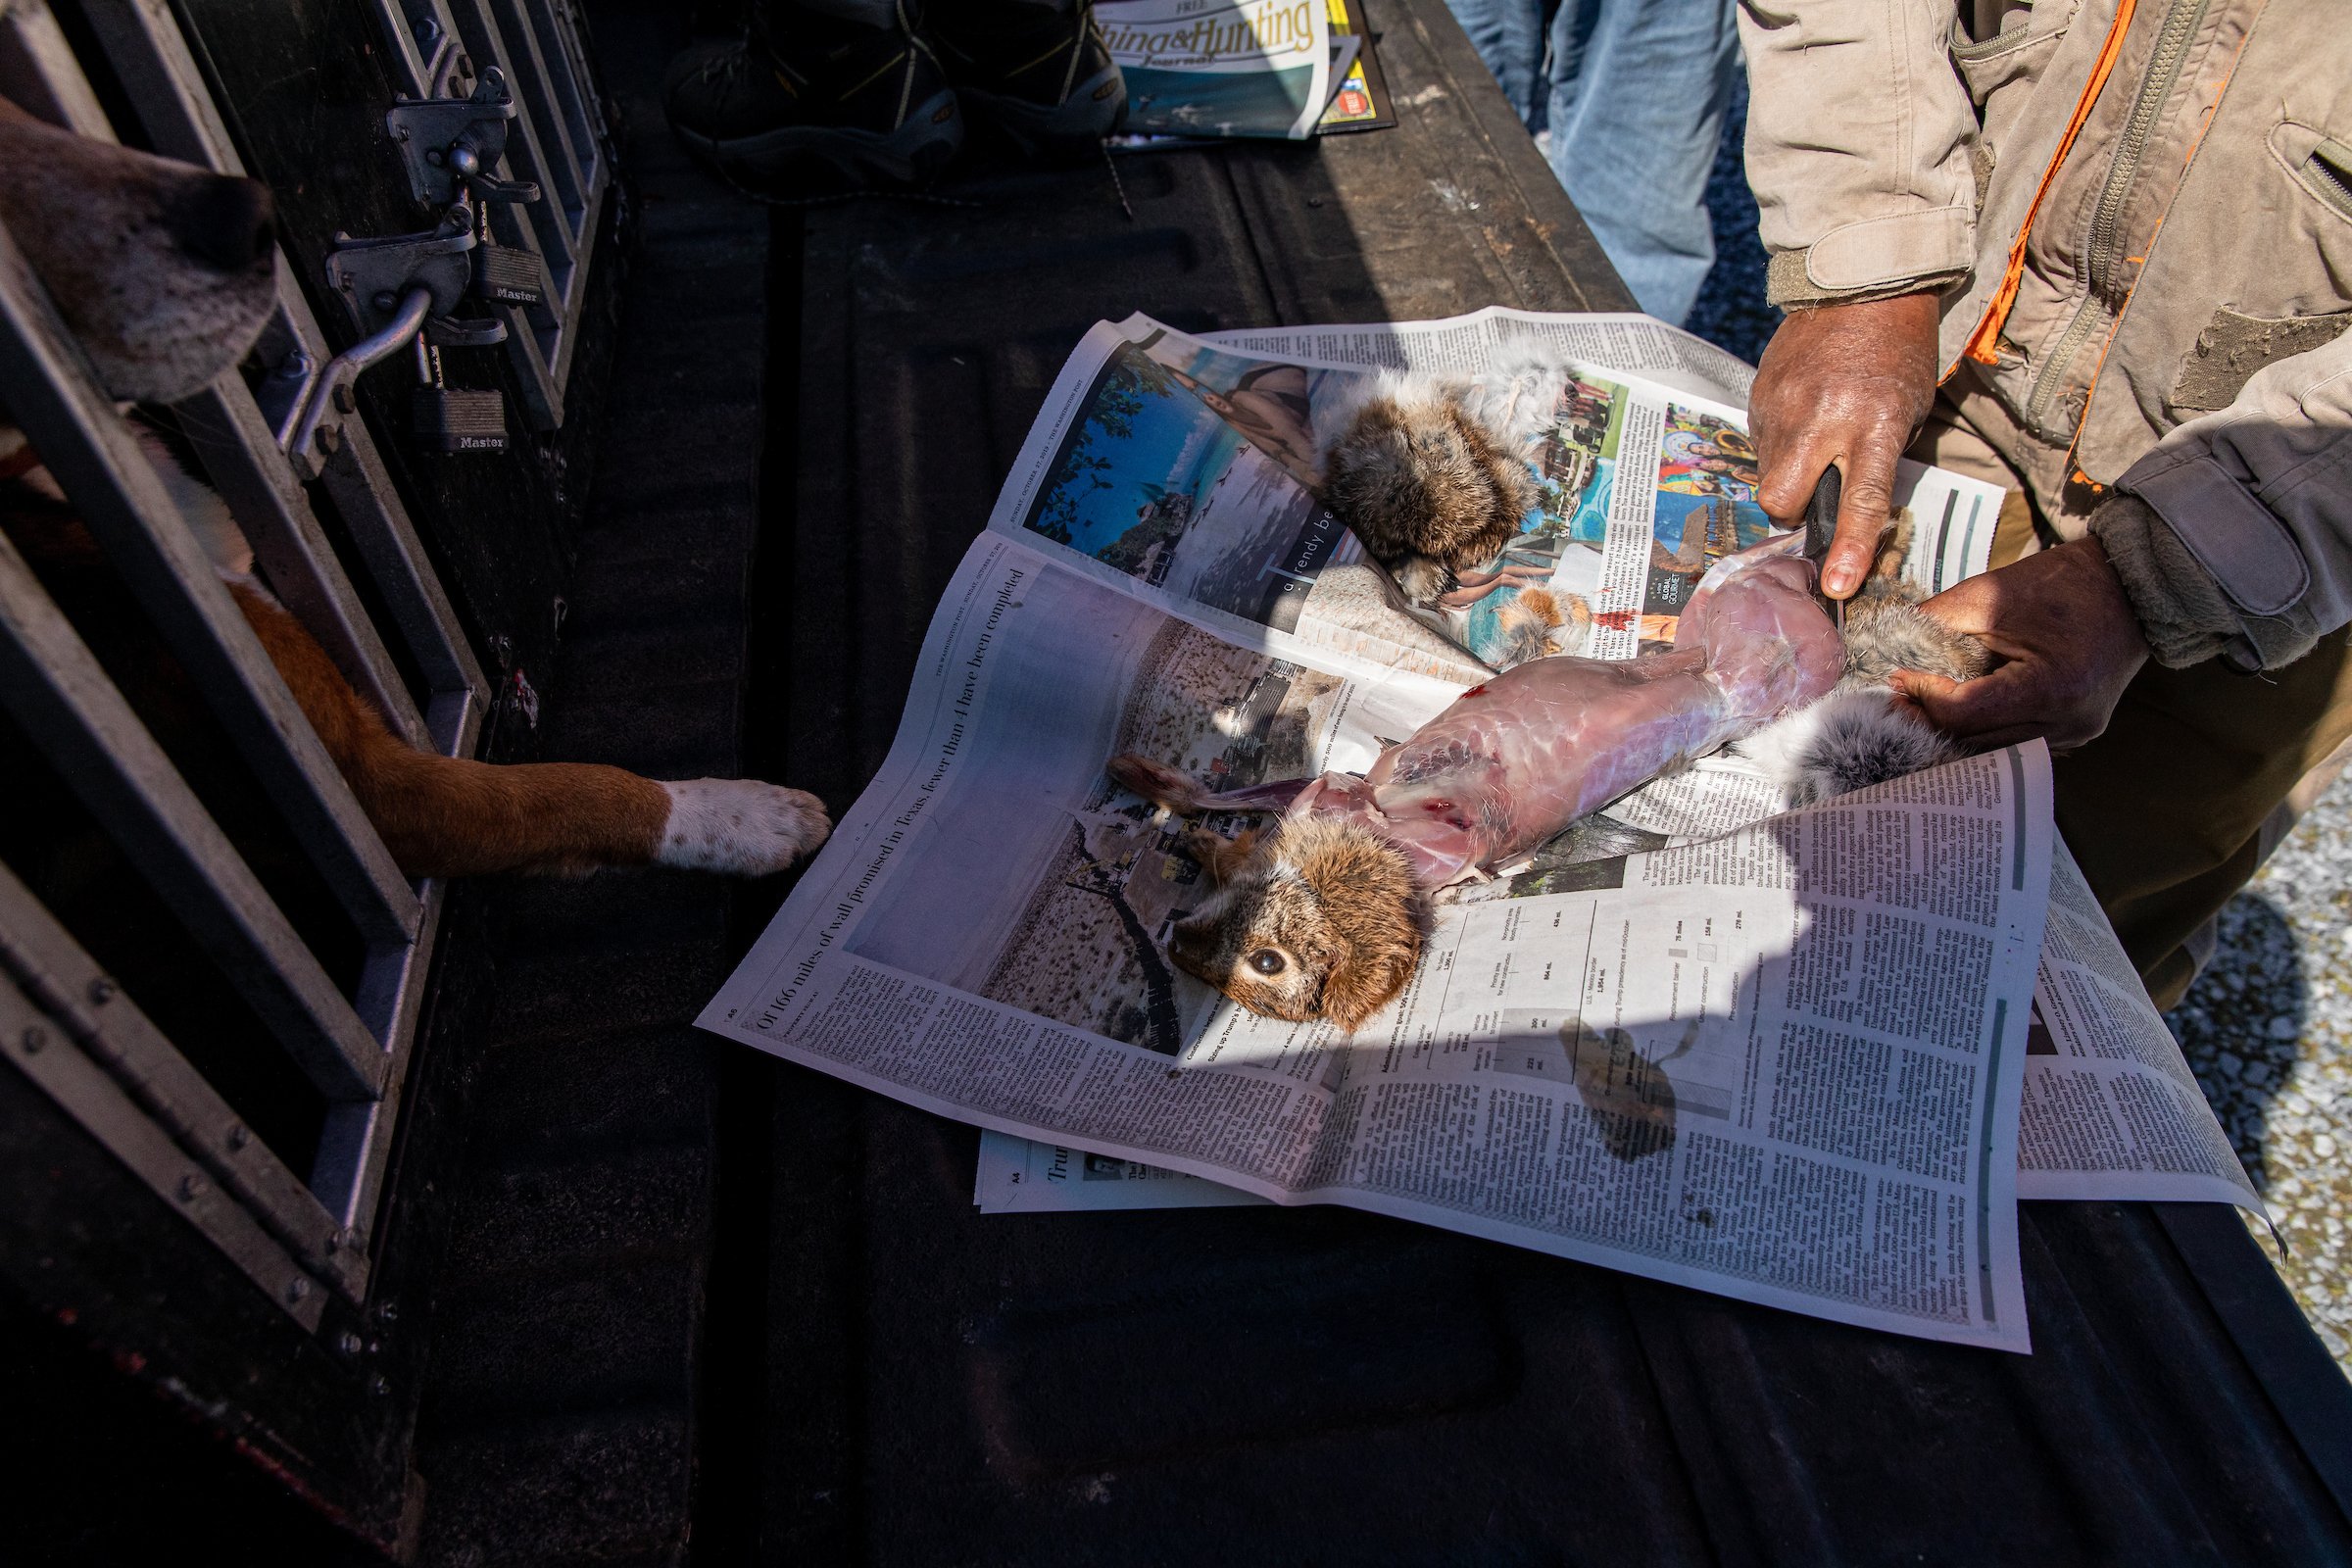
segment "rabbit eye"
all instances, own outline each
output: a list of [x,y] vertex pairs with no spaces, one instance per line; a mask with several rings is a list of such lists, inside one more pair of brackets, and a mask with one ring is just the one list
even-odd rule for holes
[[1287,967],[1287,958],[1280,953],[1271,949],[1259,949],[1250,955],[1248,960],[1250,967],[1261,975],[1270,976],[1281,973]]

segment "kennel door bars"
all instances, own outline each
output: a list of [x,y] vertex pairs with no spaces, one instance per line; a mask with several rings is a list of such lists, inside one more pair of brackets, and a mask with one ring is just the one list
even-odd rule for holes
[[[74,996],[118,995],[89,958],[11,876],[0,884],[0,998],[47,1013],[52,1053],[37,1072],[24,1048],[11,1055],[94,1136],[177,1207],[296,1320],[315,1328],[322,1301],[312,1281],[358,1301],[366,1292],[368,1232],[387,1159],[442,902],[439,886],[403,881],[271,667],[4,231],[0,231],[0,367],[28,436],[177,653],[203,680],[250,766],[272,780],[299,839],[369,946],[353,997],[343,998],[12,549],[0,540],[0,698],[60,765],[88,784],[88,804],[328,1102],[308,1182],[294,1180],[126,998],[103,1016],[74,1014]],[[255,355],[273,369],[257,393],[234,370],[174,410],[278,594],[411,743],[467,756],[476,742],[490,693],[363,421],[347,418],[321,480],[423,686],[421,705],[399,674],[280,446],[305,390],[330,356],[281,253],[277,309]],[[87,0],[81,11],[160,152],[227,173],[243,172],[194,61],[169,11],[134,0]],[[0,12],[0,90],[36,103],[80,133],[115,139],[82,72],[39,0],[15,0]],[[110,1097],[71,1057],[115,1085]]]
[[396,89],[413,99],[464,97],[488,67],[502,70],[518,110],[497,175],[538,185],[539,197],[524,203],[490,202],[487,211],[496,242],[535,258],[542,303],[497,308],[509,326],[508,348],[532,429],[560,427],[575,338],[569,327],[586,288],[590,258],[611,177],[605,122],[588,80],[584,43],[570,0],[369,0],[387,40]]

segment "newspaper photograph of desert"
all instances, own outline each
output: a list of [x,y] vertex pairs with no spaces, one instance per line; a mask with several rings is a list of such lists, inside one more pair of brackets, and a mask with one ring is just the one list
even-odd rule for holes
[[[1199,904],[1207,892],[1200,867],[1181,849],[1180,823],[1157,821],[1154,808],[1104,780],[1071,816],[1056,855],[1041,871],[979,991],[984,997],[1120,1041],[1174,1054],[1188,1028],[1217,1001],[1210,989],[1172,969],[1163,951],[1170,926]],[[1122,709],[1113,752],[1148,755],[1224,789],[1309,773],[1343,683],[1338,678],[1235,648],[1183,623],[1169,621],[1155,634]],[[1210,828],[1231,836],[1253,819],[1240,814],[1208,818]]]

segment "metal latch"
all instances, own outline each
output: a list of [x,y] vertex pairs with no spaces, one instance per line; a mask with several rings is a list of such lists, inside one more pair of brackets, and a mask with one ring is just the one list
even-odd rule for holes
[[286,440],[286,453],[299,474],[316,478],[341,442],[343,421],[357,411],[354,381],[362,371],[416,339],[420,331],[431,344],[449,347],[486,346],[503,342],[508,334],[504,320],[458,318],[457,305],[477,291],[471,253],[477,244],[474,210],[462,203],[452,205],[433,231],[361,240],[340,234],[324,265],[329,283],[344,302],[363,336],[321,370]]
[[454,314],[460,302],[476,293],[474,265],[469,254],[478,244],[473,209],[460,202],[449,207],[435,229],[412,234],[355,239],[340,235],[325,261],[328,282],[346,304],[359,330],[368,335],[381,329],[402,314],[407,293],[419,286],[429,293],[431,306],[423,326],[433,342],[444,347],[490,346],[504,341],[508,330],[501,319],[462,318]]
[[510,127],[518,113],[502,69],[492,66],[484,69],[470,97],[402,101],[386,112],[386,126],[402,154],[416,200],[439,209],[470,192],[478,201],[529,203],[539,199],[541,189],[535,182],[500,179],[491,172],[505,153]]

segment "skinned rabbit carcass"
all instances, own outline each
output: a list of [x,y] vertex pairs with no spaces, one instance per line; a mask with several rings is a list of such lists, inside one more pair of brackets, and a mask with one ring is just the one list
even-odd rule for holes
[[1254,1012],[1287,1019],[1326,1018],[1350,1031],[1401,991],[1418,959],[1431,893],[1509,865],[1577,820],[1660,773],[1815,704],[1848,672],[1841,637],[1815,596],[1815,567],[1792,533],[1725,559],[1712,566],[1681,616],[1673,649],[1620,662],[1549,657],[1519,665],[1466,693],[1408,739],[1386,750],[1363,777],[1334,773],[1213,795],[1171,767],[1132,755],[1109,762],[1113,780],[1172,811],[1279,811],[1279,822],[1229,844],[1200,829],[1194,844],[1216,888],[1208,902],[1174,928],[1173,961]]
[[1107,771],[1121,785],[1177,813],[1267,811],[1278,820],[1229,842],[1196,825],[1188,848],[1207,870],[1213,896],[1175,927],[1169,953],[1177,965],[1258,1014],[1299,1021],[1324,1017],[1350,1032],[1402,990],[1418,961],[1432,895],[1462,880],[1503,872],[1555,835],[1660,773],[1728,744],[1772,775],[1797,806],[1888,781],[1958,757],[1960,749],[1895,698],[1888,679],[1897,668],[1974,679],[1990,662],[1982,644],[1937,622],[1900,571],[1909,534],[1899,519],[1884,541],[1877,568],[1835,625],[1812,591],[1836,495],[1833,490],[1810,535],[1786,534],[1716,564],[1680,618],[1674,649],[1616,662],[1554,656],[1517,666],[1469,692],[1405,741],[1387,749],[1363,777],[1334,772],[1213,794],[1178,771],[1139,756],[1113,758]]

